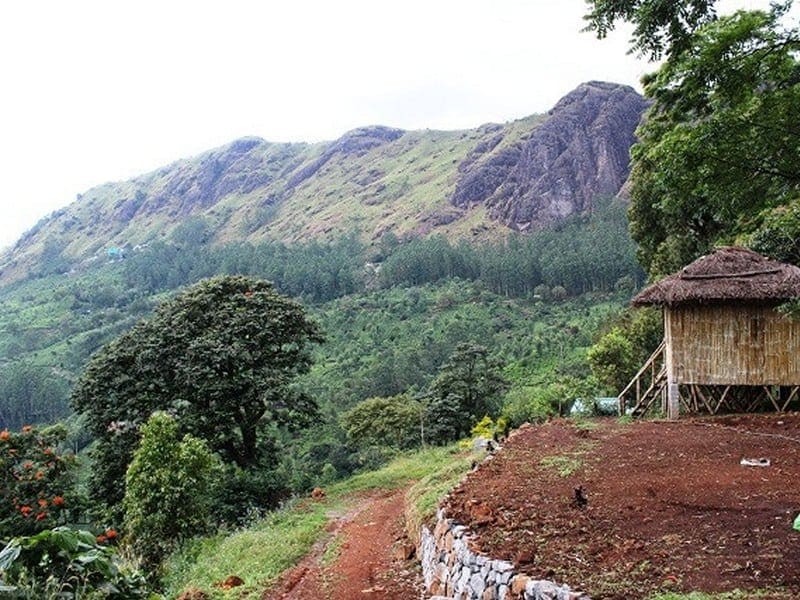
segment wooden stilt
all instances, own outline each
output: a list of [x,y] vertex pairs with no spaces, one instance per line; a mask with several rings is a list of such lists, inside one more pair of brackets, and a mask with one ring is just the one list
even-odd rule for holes
[[732,386],[728,385],[725,388],[714,410],[711,411],[712,414],[716,414],[719,410],[722,405],[725,401],[728,394]]
[[669,420],[674,420],[678,419],[680,410],[680,393],[678,384],[672,383],[668,383],[668,405],[667,416]]
[[706,398],[699,386],[694,386],[697,388],[697,392],[702,401],[709,413],[713,413],[711,406],[709,402]]

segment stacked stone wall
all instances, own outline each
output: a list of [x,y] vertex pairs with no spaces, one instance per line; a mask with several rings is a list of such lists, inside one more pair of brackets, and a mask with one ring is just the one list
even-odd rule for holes
[[536,580],[514,570],[514,565],[508,561],[489,558],[477,552],[471,543],[467,528],[446,517],[444,510],[440,509],[437,514],[437,520],[433,531],[423,525],[418,550],[426,589],[431,596],[431,600],[590,600],[588,595],[573,591],[567,586],[544,580]]

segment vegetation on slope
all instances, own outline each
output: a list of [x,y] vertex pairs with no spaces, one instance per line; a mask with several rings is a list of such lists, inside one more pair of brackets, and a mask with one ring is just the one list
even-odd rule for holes
[[448,491],[469,469],[474,457],[453,447],[439,447],[417,451],[399,456],[380,469],[357,475],[327,487],[325,500],[317,502],[306,500],[296,501],[241,531],[199,539],[188,544],[168,561],[165,581],[166,595],[172,598],[190,585],[205,590],[213,598],[224,597],[224,593],[213,585],[233,573],[239,574],[247,585],[235,589],[236,598],[258,598],[263,589],[308,552],[313,544],[322,536],[330,513],[341,511],[366,491],[398,488],[415,481],[419,482],[408,495],[408,510],[418,522],[427,521],[433,514],[432,509],[441,493]]

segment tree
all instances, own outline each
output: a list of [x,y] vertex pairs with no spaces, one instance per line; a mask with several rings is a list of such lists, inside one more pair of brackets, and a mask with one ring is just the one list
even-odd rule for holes
[[635,360],[633,345],[620,328],[614,328],[600,339],[598,343],[591,347],[587,355],[587,359],[594,375],[607,389],[614,393],[620,393],[630,380],[632,371],[634,374],[637,367]]
[[666,3],[655,0],[595,0],[588,21],[601,38],[617,20],[630,20],[636,27],[634,49],[645,50],[654,58],[665,52],[666,60],[659,70],[644,78],[645,93],[653,102],[637,135],[641,141],[632,149],[631,234],[639,246],[638,258],[653,277],[675,270],[721,242],[727,243],[756,229],[762,212],[783,205],[797,196],[800,183],[800,130],[795,123],[800,104],[800,65],[797,58],[800,45],[798,30],[784,26],[790,2],[773,5],[769,11],[742,11],[717,19],[713,1],[699,0]]
[[685,0],[681,1],[645,0],[586,0],[592,9],[584,18],[588,23],[586,30],[594,31],[599,39],[605,38],[619,20],[631,22],[635,26],[631,43],[631,51],[647,56],[652,60],[657,60],[666,55],[670,56],[680,53],[688,47],[692,33],[704,24],[713,21],[716,15],[715,6],[716,0]]
[[773,259],[800,266],[800,198],[795,198],[785,205],[767,211],[762,215],[763,219],[759,226],[747,239],[747,245],[754,250]]
[[218,461],[204,441],[189,435],[180,438],[176,420],[165,413],[161,412],[153,414],[141,429],[141,440],[126,474],[126,487],[124,499],[126,541],[143,566],[149,569],[157,569],[164,557],[186,539],[202,534],[209,529],[212,494],[212,477],[218,466]]
[[75,409],[85,414],[98,441],[92,480],[92,496],[111,507],[122,501],[125,472],[139,438],[139,428],[155,410],[165,410],[176,416],[180,430],[202,439],[227,462],[249,471],[275,465],[274,444],[280,430],[293,430],[307,425],[316,414],[316,403],[292,385],[296,376],[309,370],[311,362],[309,345],[322,339],[318,326],[307,318],[302,306],[276,293],[269,282],[242,276],[224,276],[201,281],[160,306],[153,317],[138,323],[135,327],[104,347],[92,358],[76,384],[72,398]]
[[783,30],[781,25],[782,9],[776,8],[769,12],[739,12],[703,27],[692,37],[691,50],[674,57],[645,81],[645,93],[655,101],[638,133],[641,141],[633,149],[631,220],[631,233],[639,245],[639,258],[653,276],[672,271],[707,251],[717,241],[729,241],[756,228],[759,212],[787,203],[800,189],[800,135],[795,116],[800,108],[799,64],[796,57],[800,44],[797,29]]
[[614,394],[620,393],[661,342],[664,334],[661,310],[654,307],[627,309],[614,322],[613,326],[588,350],[587,359],[596,379]]
[[576,398],[586,397],[589,392],[587,382],[568,376],[560,376],[558,380],[535,385],[518,386],[511,389],[506,396],[502,412],[502,419],[512,426],[517,427],[526,422],[541,422],[553,416],[568,416]]
[[68,399],[69,395],[69,385],[67,380],[55,373],[53,369],[33,364],[24,360],[16,360],[0,367],[0,428],[18,429],[28,423],[40,423],[53,422],[69,413]]
[[407,448],[419,445],[421,441],[422,405],[404,394],[386,398],[371,398],[361,402],[342,416],[341,421],[348,437],[359,445],[391,446],[397,448]]
[[486,415],[494,415],[499,408],[501,398],[509,383],[501,376],[499,363],[490,357],[485,347],[470,343],[461,343],[441,368],[438,375],[431,385],[428,398],[428,419],[431,442],[445,442],[457,439],[468,434],[472,425]]

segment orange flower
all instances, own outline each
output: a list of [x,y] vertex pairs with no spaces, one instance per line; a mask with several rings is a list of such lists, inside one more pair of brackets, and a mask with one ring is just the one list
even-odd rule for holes
[[48,506],[48,502],[46,499],[42,498],[41,498],[37,501],[38,505],[42,508],[46,508]]
[[30,461],[26,461],[23,465],[23,466],[26,470],[30,470],[33,469],[34,464]]
[[33,430],[32,426],[28,425],[24,425],[21,430],[24,433],[28,433],[32,431]]
[[19,508],[20,513],[25,517],[27,517],[34,511],[31,507],[27,505],[24,505]]
[[105,532],[105,536],[106,536],[108,540],[113,540],[117,538],[118,534],[118,533],[115,529],[111,528]]
[[48,516],[46,512],[39,512],[38,514],[37,512],[35,519],[38,521],[44,520]]
[[2,431],[0,431],[0,441],[7,441],[10,437],[10,432],[6,429]]
[[52,501],[53,505],[57,506],[58,507],[63,507],[65,503],[65,501],[63,497],[59,495],[53,497]]
[[44,476],[44,472],[40,470],[36,472],[35,477],[37,480],[41,480]]
[[103,544],[107,542],[107,538],[105,535],[101,534],[96,537],[97,544]]

